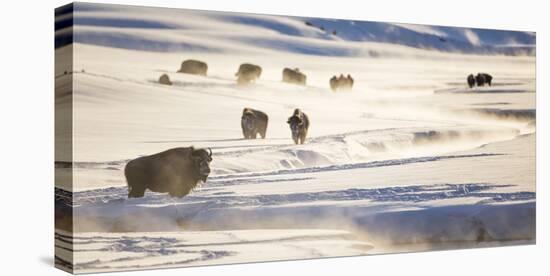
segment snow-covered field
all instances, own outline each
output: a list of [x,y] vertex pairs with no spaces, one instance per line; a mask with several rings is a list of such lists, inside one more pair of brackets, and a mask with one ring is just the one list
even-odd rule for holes
[[[64,221],[68,208],[73,207],[73,237],[63,229],[56,230],[56,263],[87,272],[296,259],[535,243],[535,56],[483,55],[415,48],[399,44],[330,37],[303,23],[300,18],[190,12],[179,18],[166,8],[138,14],[139,8],[109,10],[101,5],[102,9],[84,9],[76,14],[84,24],[74,26],[76,44],[55,49],[58,57],[74,54],[74,64],[56,63],[56,113],[71,114],[75,124],[66,124],[58,117],[56,147],[72,142],[72,152],[56,152],[56,218]],[[180,200],[147,191],[145,198],[128,199],[123,171],[126,161],[173,147],[210,147],[213,151],[212,172],[207,182]],[[266,111],[270,119],[266,139],[243,140],[239,120],[244,106]],[[307,144],[294,146],[286,120],[297,107],[307,113],[311,121]],[[246,62],[262,65],[262,77],[249,87],[237,87],[234,75],[240,63]],[[331,75],[350,73],[356,81],[352,92],[331,93],[328,83]],[[208,62],[207,77],[176,73],[182,61],[193,58]],[[298,68],[308,76],[307,87],[281,83],[283,67]],[[492,87],[467,89],[466,75],[486,71],[494,76]],[[156,81],[165,72],[175,84],[166,87]],[[435,28],[404,25],[409,30],[433,33]],[[451,40],[452,33],[442,34],[439,28],[437,34]],[[73,175],[67,162],[73,159]],[[165,45],[181,45],[173,50]],[[309,20],[318,25],[326,21]],[[74,92],[70,98],[71,78]]]

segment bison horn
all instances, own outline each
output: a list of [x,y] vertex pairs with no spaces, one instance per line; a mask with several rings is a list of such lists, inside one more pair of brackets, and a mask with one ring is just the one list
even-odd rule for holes
[[209,152],[209,157],[212,157],[212,152],[211,148],[208,148]]

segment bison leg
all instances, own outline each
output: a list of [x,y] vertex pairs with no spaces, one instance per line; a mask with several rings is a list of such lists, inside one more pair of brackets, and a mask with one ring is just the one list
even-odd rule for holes
[[252,136],[251,132],[247,130],[248,131],[243,131],[243,135],[245,139],[251,139],[252,137]]
[[304,132],[300,134],[300,143],[303,144],[305,143],[306,135],[307,135],[306,132]]
[[240,85],[245,85],[249,83],[249,80],[241,76],[239,76],[237,80],[237,84]]
[[260,133],[262,139],[265,139],[266,135],[266,129],[263,129]]
[[170,190],[169,195],[173,197],[181,198],[185,196],[190,192],[188,191],[171,191]]
[[143,197],[145,192],[145,188],[139,187],[129,187],[128,199],[129,198],[139,198]]

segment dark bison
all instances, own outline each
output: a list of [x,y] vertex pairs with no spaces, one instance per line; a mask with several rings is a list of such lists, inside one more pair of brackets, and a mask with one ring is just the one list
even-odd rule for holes
[[479,86],[484,86],[486,81],[485,76],[481,74],[477,74],[475,78],[476,81],[476,85]]
[[180,73],[184,73],[197,75],[206,76],[207,74],[208,67],[206,63],[201,61],[190,59],[182,62],[181,67],[178,72]]
[[241,124],[243,135],[245,139],[255,139],[259,133],[263,140],[266,136],[266,132],[268,123],[268,115],[261,111],[256,110],[249,108],[244,108],[241,119]]
[[294,69],[284,68],[283,73],[283,77],[282,81],[287,83],[291,83],[301,85],[306,85],[306,79],[307,79],[306,75],[301,72],[300,72],[298,68]]
[[476,80],[477,86],[483,86],[486,84],[488,84],[490,87],[493,78],[492,76],[486,73],[478,73],[476,76]]
[[262,72],[262,68],[259,66],[253,64],[246,63],[242,64],[241,64],[235,76],[237,76],[237,83],[240,85],[244,85],[254,81],[259,78]]
[[170,80],[168,75],[166,74],[162,74],[164,75],[161,75],[158,82],[161,84],[170,85],[172,85],[172,82]]
[[354,82],[354,79],[348,74],[345,78],[343,74],[342,73],[339,77],[333,76],[329,81],[331,89],[334,91],[341,90],[351,90],[353,86]]
[[295,144],[304,144],[307,134],[310,122],[308,116],[299,109],[295,109],[293,115],[288,118],[287,122],[290,126],[291,131],[292,135],[292,139],[294,140]]
[[129,191],[128,198],[143,197],[146,189],[160,193],[167,193],[171,196],[180,198],[188,194],[200,181],[205,182],[210,172],[209,164],[212,160],[212,150],[196,149],[192,147],[182,147],[167,150],[153,155],[140,157],[130,161],[126,164],[125,171],[125,175]]
[[469,88],[473,88],[475,85],[476,81],[474,76],[472,75],[474,74],[470,74],[469,76],[468,74],[467,81]]

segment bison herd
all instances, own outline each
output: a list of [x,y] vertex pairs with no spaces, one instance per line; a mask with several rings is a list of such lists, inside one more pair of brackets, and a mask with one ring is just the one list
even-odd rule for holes
[[[210,163],[212,160],[212,153],[211,149],[196,149],[193,147],[183,147],[171,149],[155,154],[147,156],[143,156],[132,160],[127,163],[124,171],[128,187],[128,198],[138,198],[143,197],[147,189],[154,192],[163,193],[167,193],[171,196],[180,198],[188,194],[201,182],[206,182],[210,172]],[[243,135],[245,139],[255,139],[260,135],[262,139],[266,138],[266,134],[268,123],[268,115],[261,111],[250,108],[244,108],[241,117],[241,126]],[[295,109],[287,121],[291,131],[291,136],[295,144],[304,144],[310,124],[308,116],[299,109]]]
[[[201,182],[205,182],[210,174],[210,163],[212,159],[212,149],[196,149],[192,147],[181,147],[167,150],[153,155],[140,157],[127,162],[124,172],[128,186],[128,198],[143,197],[147,189],[160,193],[167,193],[171,196],[180,198],[188,194]],[[256,139],[259,135],[262,139],[266,138],[269,116],[264,112],[250,108],[244,108],[241,117],[241,126],[244,139]],[[307,136],[310,123],[309,117],[301,110],[297,108],[287,120],[291,132],[291,136],[295,144],[304,144]],[[263,74],[260,66],[248,63],[240,64],[236,75],[238,85],[245,85],[255,82]],[[207,75],[208,67],[206,63],[198,60],[185,60],[177,72],[203,76]],[[344,91],[353,89],[354,79],[349,75],[340,74],[338,77],[334,76],[328,81],[332,91]],[[284,68],[282,72],[282,82],[306,86],[307,76],[298,69]],[[467,83],[469,87],[491,85],[493,77],[485,73],[479,73],[475,76],[471,74],[467,76]],[[160,84],[172,85],[168,75],[163,73],[158,80]]]
[[[249,63],[242,63],[235,74],[237,84],[241,86],[247,85],[253,83],[258,79],[259,79],[262,73],[262,68],[257,65]],[[208,66],[206,63],[198,60],[190,59],[182,62],[180,69],[176,72],[203,76],[207,76]],[[288,68],[284,68],[282,72],[282,82],[305,86],[307,81],[307,76],[297,68],[293,69]],[[332,91],[343,91],[352,89],[354,80],[349,74],[345,78],[342,73],[338,78],[335,76],[328,81]],[[166,85],[173,85],[167,74],[163,74],[159,78],[158,83]]]
[[[241,118],[241,126],[243,135],[245,139],[256,139],[259,134],[263,140],[266,136],[266,134],[268,123],[268,115],[261,111],[250,108],[244,108]],[[287,121],[291,131],[291,136],[295,144],[304,144],[309,127],[309,119],[307,115],[299,109],[297,107]]]
[[[257,65],[249,63],[242,63],[235,74],[237,84],[243,86],[254,82],[259,79],[262,73],[262,68]],[[180,69],[176,72],[203,76],[207,76],[208,65],[204,62],[198,60],[190,59],[182,62]],[[352,90],[354,84],[354,80],[350,74],[345,75],[341,73],[338,77],[335,75],[329,79],[329,86],[333,92],[342,91],[347,91]],[[307,76],[297,68],[293,69],[288,68],[284,68],[282,72],[282,82],[305,86],[307,81]],[[470,89],[476,86],[481,87],[487,85],[491,86],[493,77],[489,74],[485,73],[479,73],[476,75],[471,74],[467,76],[467,83]],[[169,85],[173,84],[166,73],[160,76],[158,81],[160,84]]]

